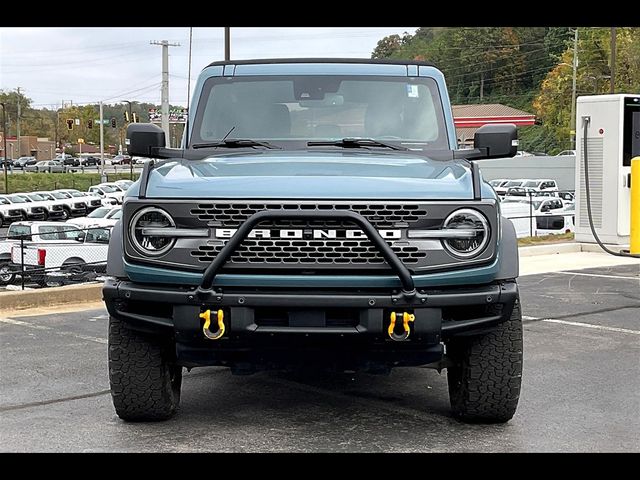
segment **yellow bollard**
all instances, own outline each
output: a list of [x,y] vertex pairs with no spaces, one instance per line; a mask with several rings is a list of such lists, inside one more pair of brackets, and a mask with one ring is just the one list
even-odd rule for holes
[[640,156],[632,159],[631,162],[631,187],[630,230],[630,254],[640,254]]

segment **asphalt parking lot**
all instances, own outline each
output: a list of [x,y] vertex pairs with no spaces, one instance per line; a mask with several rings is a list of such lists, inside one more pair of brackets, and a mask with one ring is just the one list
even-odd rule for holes
[[509,424],[492,426],[462,424],[450,417],[445,373],[424,369],[396,369],[390,376],[352,375],[311,375],[303,377],[278,373],[264,373],[236,378],[223,368],[196,369],[185,375],[180,413],[169,422],[150,424],[126,424],[115,415],[108,389],[107,364],[107,317],[104,309],[42,316],[0,318],[0,451],[142,451],[149,452],[234,451],[338,451],[389,452],[470,451],[497,452],[560,451],[575,452],[640,451],[640,264],[524,276],[520,280],[525,336],[523,390],[518,412]]

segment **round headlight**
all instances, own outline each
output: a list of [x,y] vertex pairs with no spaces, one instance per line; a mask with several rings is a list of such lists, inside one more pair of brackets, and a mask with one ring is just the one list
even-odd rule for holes
[[143,229],[175,227],[175,222],[169,214],[160,208],[154,207],[148,207],[140,210],[133,217],[130,224],[130,235],[132,243],[141,253],[151,256],[158,256],[163,254],[170,250],[175,242],[175,238],[164,236],[155,236],[143,234]]
[[447,217],[444,223],[443,228],[451,230],[461,229],[461,236],[458,238],[447,238],[443,240],[444,247],[453,255],[457,257],[468,258],[479,255],[484,249],[488,243],[490,235],[490,231],[489,224],[484,215],[477,211],[472,209],[460,209],[455,211]]

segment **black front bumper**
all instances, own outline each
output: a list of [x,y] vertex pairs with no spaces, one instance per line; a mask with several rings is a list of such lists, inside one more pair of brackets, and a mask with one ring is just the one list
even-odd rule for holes
[[[206,296],[198,296],[194,288],[138,284],[127,280],[108,278],[104,284],[103,295],[110,315],[128,323],[133,329],[175,337],[179,361],[185,366],[254,364],[266,361],[265,351],[311,350],[316,347],[330,347],[356,356],[355,363],[372,362],[393,365],[421,365],[441,360],[443,353],[442,343],[455,336],[482,333],[509,319],[518,294],[517,284],[513,281],[477,286],[420,289],[410,298],[400,292],[365,291],[331,292],[292,290],[269,291],[237,290],[213,291]],[[220,340],[211,341],[205,338],[200,313],[206,310],[216,311],[224,310],[226,331]],[[409,338],[403,342],[395,342],[387,334],[391,312],[415,314]]]

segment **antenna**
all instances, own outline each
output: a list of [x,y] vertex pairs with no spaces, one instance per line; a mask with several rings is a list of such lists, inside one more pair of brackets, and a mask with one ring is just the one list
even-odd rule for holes
[[191,76],[192,54],[192,33],[193,27],[189,27],[189,43],[188,66],[188,80],[187,103],[187,116],[185,124],[184,141],[183,156],[184,158],[184,149],[188,148],[189,138],[189,119],[191,115],[190,100],[190,84]]

